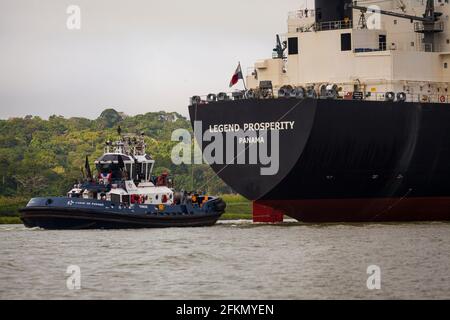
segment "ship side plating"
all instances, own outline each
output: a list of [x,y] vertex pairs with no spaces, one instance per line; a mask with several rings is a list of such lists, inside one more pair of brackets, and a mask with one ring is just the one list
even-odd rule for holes
[[436,104],[395,103],[305,99],[299,103],[296,99],[258,101],[259,114],[252,113],[255,104],[226,102],[190,108],[192,119],[200,118],[207,127],[220,123],[232,123],[236,120],[234,110],[240,114],[240,121],[264,122],[276,118],[295,122],[294,130],[280,133],[280,170],[275,176],[264,176],[260,174],[261,165],[227,163],[211,165],[217,174],[237,192],[262,205],[275,208],[285,214],[303,221],[387,221],[450,220],[450,186],[448,182],[450,175],[450,127],[450,109],[448,105]]
[[[216,163],[210,164],[216,173],[237,192],[254,201],[255,221],[279,221],[283,214],[308,222],[409,221],[450,220],[450,109],[448,87],[450,83],[450,30],[448,23],[450,4],[446,2],[408,0],[400,1],[378,1],[316,0],[314,8],[302,8],[289,14],[288,32],[277,37],[277,44],[272,58],[259,61],[249,70],[246,80],[248,90],[230,95],[225,93],[192,99],[190,109],[192,122],[202,121],[204,129],[225,124],[272,123],[280,120],[295,123],[291,130],[279,131],[279,156],[280,170],[273,176],[260,175],[262,164]],[[270,141],[257,141],[257,148],[271,146]],[[263,130],[258,130],[258,136],[269,135]],[[202,140],[204,150],[210,145]],[[255,147],[245,142],[247,148]]]

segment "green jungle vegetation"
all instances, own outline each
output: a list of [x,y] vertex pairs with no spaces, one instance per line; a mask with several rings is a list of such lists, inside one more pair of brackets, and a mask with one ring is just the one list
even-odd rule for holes
[[94,171],[94,162],[104,151],[105,141],[116,140],[118,136],[116,129],[120,126],[123,133],[134,134],[144,133],[147,145],[147,151],[156,161],[154,176],[167,170],[173,178],[177,190],[201,191],[216,195],[223,195],[228,205],[226,219],[246,219],[251,217],[251,203],[243,198],[232,194],[232,190],[219,179],[208,165],[174,165],[171,160],[172,149],[178,142],[171,141],[173,131],[177,129],[185,129],[192,132],[189,120],[177,113],[156,112],[133,116],[128,116],[113,109],[105,109],[96,120],[81,118],[66,118],[59,116],[51,116],[48,120],[33,116],[0,120],[0,223],[21,223],[17,217],[19,208],[25,206],[30,198],[36,196],[63,196],[78,181],[82,181],[85,159],[88,155],[91,167]]

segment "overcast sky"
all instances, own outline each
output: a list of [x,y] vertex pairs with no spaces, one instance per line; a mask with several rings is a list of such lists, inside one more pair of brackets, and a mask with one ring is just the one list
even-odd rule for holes
[[[104,108],[112,107],[131,115],[161,110],[176,111],[186,116],[189,96],[226,90],[239,60],[245,72],[255,60],[270,57],[275,40],[275,34],[286,32],[287,12],[304,6],[304,0],[164,0],[0,0],[0,119],[31,114],[46,117],[52,114],[96,118]],[[66,11],[70,5],[78,5],[81,10],[81,30],[68,30],[66,23],[69,16]]]

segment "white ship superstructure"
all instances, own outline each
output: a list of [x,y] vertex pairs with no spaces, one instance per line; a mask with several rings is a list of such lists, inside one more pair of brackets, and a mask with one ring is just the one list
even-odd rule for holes
[[[288,19],[288,32],[280,37],[272,58],[258,61],[247,76],[247,84],[251,94],[264,95],[264,89],[270,89],[274,96],[301,95],[316,97],[340,98],[391,101],[449,102],[450,64],[450,28],[449,23],[450,7],[449,0],[402,0],[380,1],[315,0],[315,8],[306,8],[290,13]],[[336,5],[330,6],[330,2]]]

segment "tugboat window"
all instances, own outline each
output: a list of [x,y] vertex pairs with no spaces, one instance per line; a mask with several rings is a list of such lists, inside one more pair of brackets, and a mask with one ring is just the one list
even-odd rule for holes
[[126,204],[130,204],[130,196],[128,195],[123,195],[122,198],[122,203]]
[[98,164],[97,167],[97,169],[100,174],[104,174],[106,177],[108,174],[112,174],[112,180],[119,180],[122,178],[120,169],[117,164]]
[[352,45],[351,34],[349,33],[345,33],[341,34],[341,51],[351,51],[352,49]]
[[111,194],[111,202],[116,203],[120,203],[120,195],[116,194]]
[[288,39],[288,54],[291,55],[295,55],[299,53],[298,43],[298,39],[297,37],[293,37]]

